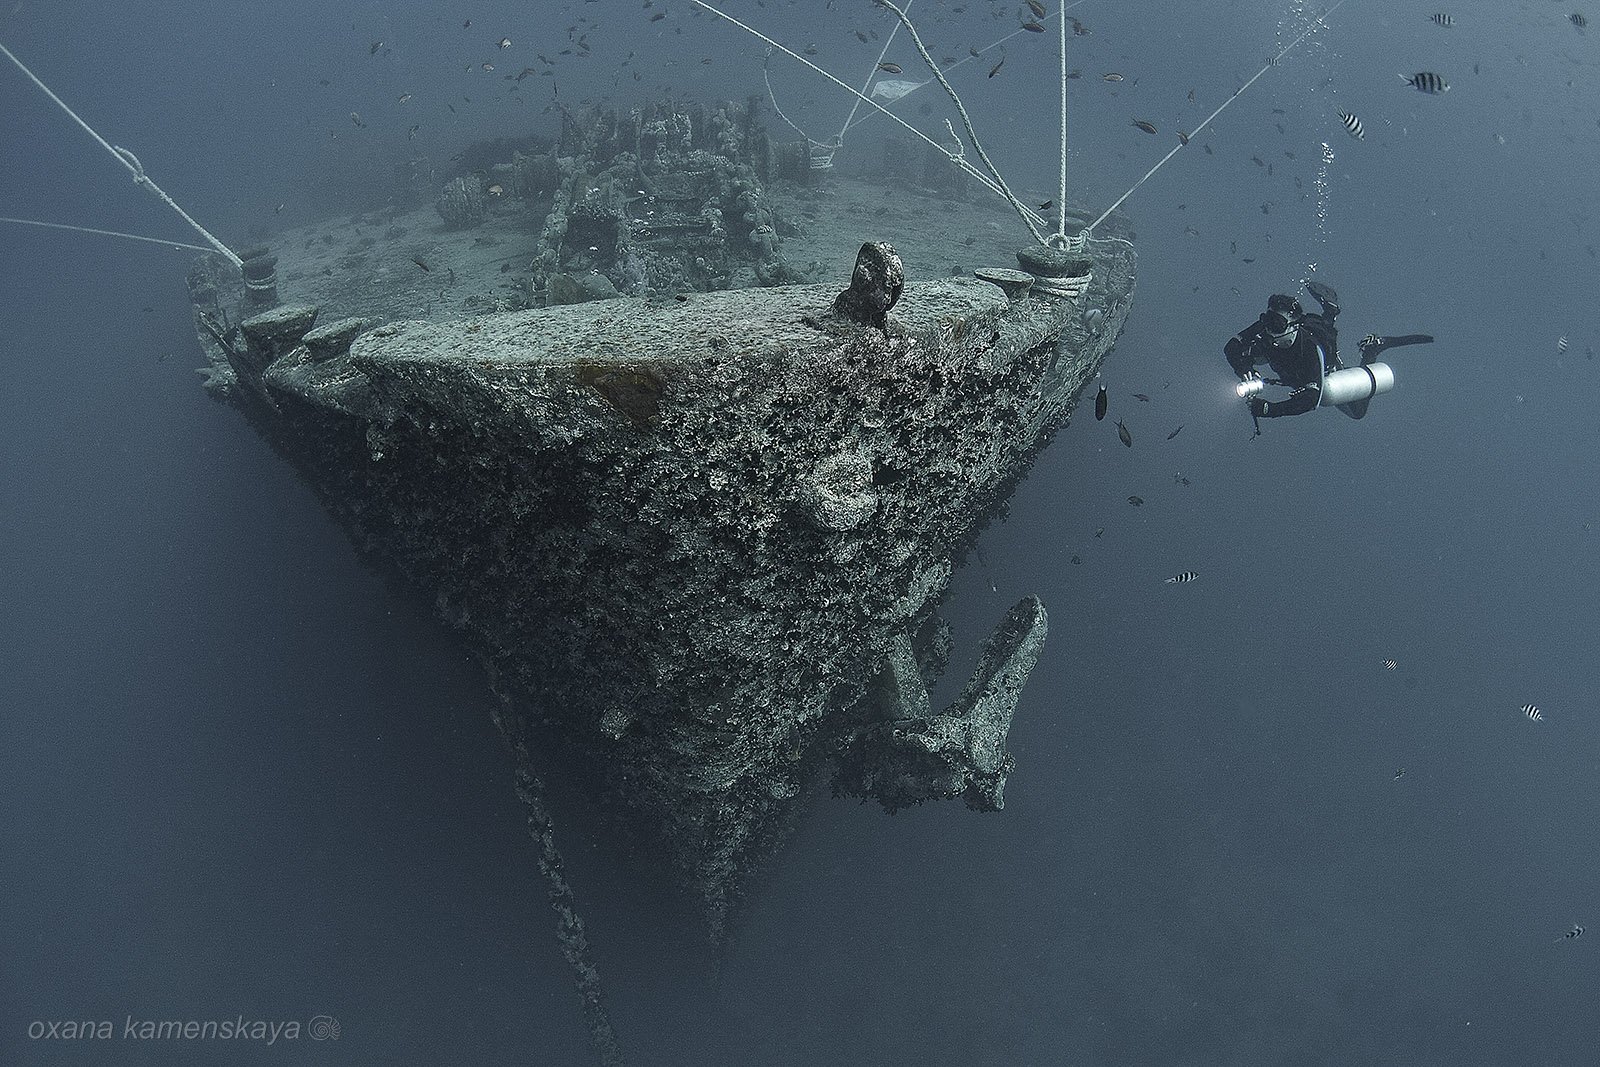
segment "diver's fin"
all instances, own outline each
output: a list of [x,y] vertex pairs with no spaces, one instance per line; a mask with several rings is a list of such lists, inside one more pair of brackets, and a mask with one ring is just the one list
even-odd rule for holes
[[1338,405],[1337,408],[1352,418],[1358,420],[1364,417],[1367,412],[1371,397]]
[[1412,335],[1384,336],[1369,335],[1361,340],[1360,347],[1363,367],[1373,362],[1388,348],[1429,343],[1435,341],[1431,335],[1414,334]]

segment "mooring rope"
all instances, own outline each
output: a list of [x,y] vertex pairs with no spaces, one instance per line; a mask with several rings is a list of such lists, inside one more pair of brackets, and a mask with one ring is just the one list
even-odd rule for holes
[[180,249],[209,252],[214,250],[204,246],[103,229],[36,220],[8,217],[0,217],[0,223],[17,224],[87,233],[121,238],[152,243]]
[[[943,154],[970,176],[998,195],[1005,196],[1003,192],[988,175],[965,159],[961,153],[951,151],[872,99],[861,94],[855,89],[804,57],[743,22],[703,0],[691,0],[691,2],[744,30],[771,47],[781,52],[817,73],[840,88],[856,96],[915,136]],[[1043,224],[1043,217],[1028,211],[1036,224]]]
[[1082,232],[1087,234],[1103,222],[1129,197],[1219,115],[1290,51],[1325,24],[1325,20],[1341,7],[1346,0],[1338,0],[1331,8],[1320,16],[1299,36],[1270,60],[1253,76],[1236,90],[1200,124],[1165,155]]
[[1038,243],[1048,244],[1047,239],[1029,216],[1029,211],[1013,193],[982,146],[968,114],[958,95],[940,70],[938,64],[927,50],[915,28],[904,11],[889,0],[875,0],[875,2],[893,12],[907,30],[920,56],[950,97],[957,110],[972,145],[1002,193],[1017,213]]
[[241,259],[186,212],[146,174],[142,165],[132,151],[109,143],[74,111],[1,42],[0,51],[42,91],[120,163],[132,173],[135,183],[148,189],[174,211],[208,242],[210,247],[225,257],[237,268],[242,266]]
[[[871,86],[875,75],[888,53],[897,32],[900,27],[895,25],[885,39],[883,48],[869,73],[861,91],[853,102],[852,107],[835,139],[837,144],[842,145],[844,135],[850,128],[851,122],[860,106],[861,99]],[[907,0],[906,9],[908,12],[915,0]]]

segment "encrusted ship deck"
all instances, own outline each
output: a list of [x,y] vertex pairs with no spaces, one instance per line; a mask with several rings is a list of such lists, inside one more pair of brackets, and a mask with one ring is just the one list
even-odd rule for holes
[[[1126,242],[1093,245],[1091,286],[1081,297],[1007,293],[962,268],[1002,265],[999,210],[946,197],[891,196],[920,219],[844,219],[836,204],[887,195],[858,185],[846,193],[800,186],[793,202],[816,208],[804,226],[783,226],[784,209],[755,219],[755,274],[772,276],[779,243],[789,265],[809,228],[832,279],[823,284],[665,292],[522,310],[496,310],[555,290],[582,269],[550,261],[532,284],[486,262],[536,254],[532,225],[495,227],[493,211],[463,229],[390,216],[279,241],[279,283],[290,302],[230,328],[228,309],[245,296],[213,271],[197,271],[194,288],[214,393],[239,407],[304,476],[365,557],[425,595],[538,718],[554,724],[601,774],[605,790],[662,842],[718,932],[745,878],[780,842],[802,784],[831,767],[836,790],[896,806],[956,796],[983,810],[1002,806],[1010,716],[1046,633],[1044,605],[1026,598],[999,622],[964,693],[947,709],[931,708],[928,693],[952,650],[937,605],[955,562],[1077,400],[1119,332],[1132,298],[1134,255]],[[852,270],[833,250],[891,239],[906,252],[908,283],[881,330],[834,311]]]

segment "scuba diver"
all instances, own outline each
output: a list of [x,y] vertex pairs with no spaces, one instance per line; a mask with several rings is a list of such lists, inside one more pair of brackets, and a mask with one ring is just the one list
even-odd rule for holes
[[[1266,311],[1226,343],[1224,353],[1241,382],[1237,393],[1247,400],[1253,420],[1302,414],[1321,406],[1336,406],[1354,419],[1363,418],[1371,397],[1394,386],[1393,372],[1376,358],[1385,348],[1431,342],[1432,336],[1419,334],[1390,337],[1367,336],[1360,341],[1361,367],[1343,368],[1338,358],[1335,319],[1340,311],[1335,290],[1318,282],[1309,282],[1306,288],[1322,307],[1321,314],[1306,313],[1297,299],[1280,293],[1270,297]],[[1292,390],[1286,399],[1269,401],[1260,394],[1268,384],[1286,386]],[[1255,368],[1265,363],[1276,377],[1264,379]]]

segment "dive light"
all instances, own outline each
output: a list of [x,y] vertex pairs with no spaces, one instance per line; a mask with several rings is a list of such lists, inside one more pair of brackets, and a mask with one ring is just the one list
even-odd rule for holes
[[1246,399],[1264,392],[1266,381],[1260,376],[1252,373],[1240,382],[1236,388],[1237,395],[1242,399]]

